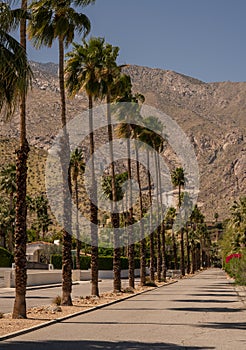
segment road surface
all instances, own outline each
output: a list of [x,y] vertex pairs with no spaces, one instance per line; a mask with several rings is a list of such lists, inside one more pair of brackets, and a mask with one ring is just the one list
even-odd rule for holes
[[219,269],[211,269],[202,272],[192,278],[181,280],[174,284],[162,287],[120,302],[89,313],[71,318],[59,323],[4,341],[0,345],[0,350],[46,350],[50,349],[57,350],[135,350],[192,349],[246,350],[246,311],[233,287],[228,281],[224,272]]

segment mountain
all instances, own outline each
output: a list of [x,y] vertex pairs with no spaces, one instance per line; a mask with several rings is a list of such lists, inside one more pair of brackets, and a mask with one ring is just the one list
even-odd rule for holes
[[[200,180],[200,191],[198,199],[198,203],[201,207],[208,220],[213,220],[215,211],[219,213],[219,220],[227,217],[233,201],[246,194],[246,82],[224,82],[206,83],[190,77],[171,71],[130,65],[124,68],[124,72],[131,75],[134,91],[141,93],[145,96],[145,104],[152,106],[165,113],[178,123],[181,128],[186,134],[195,151],[199,166]],[[42,64],[35,62],[31,62],[34,75],[33,87],[28,96],[27,115],[27,128],[29,141],[31,145],[47,151],[60,128],[60,118],[59,91],[57,74],[58,66],[53,63]],[[8,123],[0,119],[0,138],[5,140],[18,137],[18,113]],[[86,96],[82,94],[73,99],[68,99],[67,108],[69,120],[76,116],[88,107]],[[164,153],[167,162],[171,169],[179,165],[175,156],[168,146]]]

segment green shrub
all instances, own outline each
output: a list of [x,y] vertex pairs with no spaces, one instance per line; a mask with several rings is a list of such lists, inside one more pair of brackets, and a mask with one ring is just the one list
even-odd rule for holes
[[106,256],[102,257],[99,257],[98,260],[98,269],[101,270],[113,270],[113,257],[111,256]]
[[80,256],[80,269],[83,270],[88,270],[90,268],[91,258],[90,256]]
[[244,252],[240,258],[233,258],[228,261],[230,262],[225,262],[225,270],[231,277],[235,279],[235,283],[241,285],[246,285],[246,251],[244,251]]
[[53,264],[55,270],[56,269],[62,269],[62,255],[58,254],[54,254],[52,255],[51,256],[51,264]]
[[[113,257],[111,256],[100,256],[98,259],[98,269],[101,270],[113,270]],[[58,254],[53,254],[51,257],[51,264],[53,264],[55,270],[56,269],[62,269],[62,255]],[[80,259],[80,269],[82,270],[86,270],[90,268],[91,261],[91,257],[89,256],[81,256]],[[128,258],[125,257],[121,257],[121,269],[128,269]],[[139,258],[135,258],[135,268],[140,268],[140,260]]]
[[0,247],[0,267],[11,267],[13,262],[14,262],[14,259],[12,254],[4,248],[2,247]]

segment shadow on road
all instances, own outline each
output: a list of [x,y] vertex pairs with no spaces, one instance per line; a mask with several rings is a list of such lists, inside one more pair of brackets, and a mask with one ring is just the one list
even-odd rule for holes
[[207,298],[207,296],[216,297],[220,296],[227,297],[235,297],[236,295],[235,293],[231,294],[233,293],[223,293],[223,295],[214,293],[203,293],[199,294],[199,293],[197,294],[188,294],[191,296],[197,296],[202,297],[206,296]]
[[202,299],[183,299],[179,300],[173,300],[174,302],[189,303],[233,303],[237,301],[218,300],[216,299],[208,299],[206,300]]
[[196,325],[196,327],[218,329],[231,329],[246,330],[246,323],[239,322],[236,322],[232,323],[209,323],[202,325]]
[[213,307],[209,308],[191,307],[186,307],[184,308],[168,308],[167,310],[173,311],[177,311],[194,312],[219,312],[228,313],[241,312],[244,310],[231,308]]
[[140,349],[145,350],[183,350],[187,349],[192,350],[197,350],[216,349],[213,347],[182,346],[170,343],[154,343],[128,342],[117,342],[91,341],[45,341],[43,342],[13,342],[1,345],[1,350],[4,349],[13,350],[11,349],[30,350],[46,350],[50,349],[55,350],[93,350],[107,349],[108,350],[136,350]]

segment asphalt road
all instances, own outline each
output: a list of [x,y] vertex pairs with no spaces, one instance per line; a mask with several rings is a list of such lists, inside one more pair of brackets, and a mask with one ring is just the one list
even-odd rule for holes
[[[61,286],[54,287],[50,286],[47,288],[27,288],[26,298],[27,308],[35,306],[50,305],[55,297],[61,294]],[[14,303],[15,295],[15,288],[0,288],[0,312],[7,313],[12,312]],[[81,281],[81,282],[74,284],[72,288],[72,297],[78,297],[82,296],[84,297],[91,294],[91,285],[90,281]],[[99,281],[99,291],[100,293],[113,290],[113,281],[110,279]],[[128,280],[122,280],[122,286],[124,289],[128,284]],[[139,279],[136,279],[136,283],[138,283]]]
[[135,350],[192,349],[246,350],[246,311],[235,290],[226,278],[224,272],[218,269],[211,269],[201,273],[190,279],[183,279],[174,284],[162,287],[89,313],[68,319],[64,321],[0,343],[0,350],[24,349],[29,350],[62,350],[98,350],[102,349],[113,350]]

